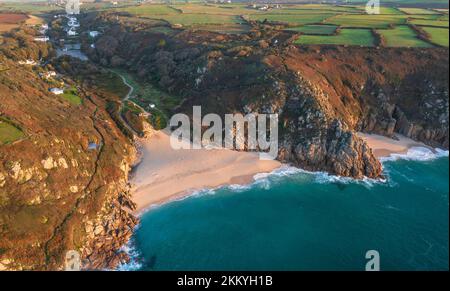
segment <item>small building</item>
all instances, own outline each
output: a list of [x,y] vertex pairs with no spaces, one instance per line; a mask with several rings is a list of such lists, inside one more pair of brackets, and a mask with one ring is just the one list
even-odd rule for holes
[[37,62],[33,60],[29,59],[25,60],[27,61],[19,61],[18,63],[21,65],[30,65],[32,66],[37,65]]
[[88,150],[98,150],[96,149],[100,146],[98,144],[94,142],[90,142],[88,145]]
[[35,36],[34,41],[41,42],[46,42],[50,40],[49,37],[45,36],[41,37],[36,37]]
[[72,27],[67,33],[68,36],[76,36],[77,34],[77,33]]
[[64,94],[64,90],[59,88],[51,88],[50,91],[52,93],[55,95],[59,95]]
[[52,78],[50,77],[55,77],[57,75],[55,71],[47,71],[49,72],[41,73],[40,75],[42,78],[47,79]]
[[98,31],[90,31],[89,34],[90,37],[95,38],[100,34]]

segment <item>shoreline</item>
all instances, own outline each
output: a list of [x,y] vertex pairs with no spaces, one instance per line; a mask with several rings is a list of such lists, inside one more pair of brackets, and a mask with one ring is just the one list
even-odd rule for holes
[[241,152],[225,149],[173,150],[170,145],[170,137],[166,131],[158,131],[148,138],[137,139],[137,146],[140,158],[131,172],[130,179],[132,185],[133,201],[138,205],[134,212],[137,216],[153,205],[158,205],[187,196],[206,188],[215,188],[228,185],[247,185],[254,181],[254,175],[261,173],[269,173],[283,165],[278,160],[260,160],[257,152]]
[[434,152],[433,148],[421,142],[418,142],[399,134],[395,134],[396,139],[391,138],[380,135],[375,134],[371,134],[358,132],[357,135],[365,141],[369,146],[372,150],[375,157],[379,159],[391,156],[393,154],[407,154],[408,150],[414,147],[420,147],[429,149]]
[[[132,189],[132,198],[137,207],[133,214],[139,216],[155,206],[187,197],[194,193],[208,188],[213,189],[224,186],[235,185],[248,185],[255,181],[255,174],[269,173],[284,166],[278,161],[260,161],[257,152],[241,152],[225,149],[173,150],[170,145],[170,138],[167,132],[159,131],[147,138],[139,138],[136,142],[139,158],[131,171],[130,178]],[[424,144],[400,135],[396,135],[397,140],[375,134],[357,133],[359,137],[365,140],[372,149],[375,156],[379,159],[389,157],[393,154],[407,154],[408,150],[414,147],[426,148],[434,152],[434,149]]]

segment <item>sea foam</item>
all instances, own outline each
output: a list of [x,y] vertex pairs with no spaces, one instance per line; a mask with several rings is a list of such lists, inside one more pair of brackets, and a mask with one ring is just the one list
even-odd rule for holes
[[[232,192],[244,192],[256,187],[267,190],[275,183],[277,183],[288,177],[294,178],[298,182],[302,180],[306,180],[306,182],[313,182],[323,184],[333,183],[348,184],[355,184],[370,188],[376,185],[387,185],[394,186],[389,179],[373,179],[366,177],[360,179],[356,179],[349,177],[343,177],[319,171],[309,171],[285,164],[271,172],[261,173],[255,174],[251,183],[243,185],[237,184],[223,185],[213,188],[205,188],[189,192],[185,195],[173,198],[168,200],[163,203],[152,205],[142,211],[139,215],[140,216],[151,210],[172,202],[181,201],[190,198],[201,197],[216,194],[218,190],[228,190]],[[434,150],[424,147],[411,147],[406,154],[392,154],[388,157],[379,158],[382,163],[400,160],[427,161],[443,157],[449,157],[449,151],[436,148]],[[384,168],[384,174],[389,177],[389,171]]]
[[132,239],[125,245],[120,249],[123,251],[129,256],[130,260],[128,263],[123,263],[118,266],[116,270],[119,271],[136,271],[141,269],[142,267],[142,263],[140,262],[140,258],[142,257],[138,250],[136,248],[133,239]]
[[401,159],[403,160],[422,161],[427,161],[432,160],[443,157],[449,157],[449,151],[436,148],[433,150],[429,148],[423,147],[412,147],[404,154],[400,154],[392,153],[389,157],[385,157],[380,159],[382,162],[387,161],[393,161]]
[[[394,186],[388,181],[392,179],[372,179],[365,177],[362,179],[357,179],[333,175],[326,172],[315,172],[306,170],[285,164],[279,168],[267,173],[259,173],[254,175],[254,181],[245,185],[239,185],[235,184],[229,185],[223,185],[218,187],[201,189],[165,202],[163,204],[153,205],[142,212],[141,215],[150,210],[164,205],[165,204],[190,198],[207,196],[208,195],[215,195],[220,190],[228,190],[235,193],[244,192],[254,188],[270,189],[273,185],[284,181],[289,178],[299,183],[306,182],[325,184],[331,183],[350,184],[355,184],[370,188],[377,184],[380,185]],[[388,157],[380,159],[383,164],[386,162],[401,160],[426,161],[449,156],[449,151],[438,149],[431,149],[423,147],[414,147],[409,149],[407,153],[403,154],[392,154]],[[141,255],[137,250],[132,239],[129,243],[122,248],[130,257],[130,262],[120,265],[117,270],[129,271],[142,269]],[[384,168],[384,172],[389,178],[389,172]]]

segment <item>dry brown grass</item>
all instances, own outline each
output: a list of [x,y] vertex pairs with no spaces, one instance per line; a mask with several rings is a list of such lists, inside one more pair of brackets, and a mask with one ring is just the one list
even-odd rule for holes
[[25,22],[26,25],[34,26],[37,25],[41,25],[45,23],[44,19],[41,19],[43,18],[32,15],[28,15],[28,18]]
[[6,32],[7,32],[15,28],[19,27],[19,25],[17,24],[4,24],[0,23],[0,34]]
[[14,13],[0,13],[0,33],[8,32],[9,31],[20,26],[20,24],[26,20],[27,20],[28,16],[24,14]]

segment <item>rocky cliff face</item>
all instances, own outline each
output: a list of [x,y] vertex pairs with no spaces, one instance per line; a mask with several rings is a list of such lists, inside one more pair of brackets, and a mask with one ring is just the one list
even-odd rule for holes
[[159,24],[137,25],[133,18],[103,14],[88,18],[87,26],[106,28],[93,49],[86,48],[90,57],[104,65],[125,67],[161,89],[181,97],[185,101],[173,111],[190,113],[193,105],[201,105],[203,114],[211,112],[220,114],[241,112],[278,113],[280,117],[280,145],[279,159],[312,170],[324,170],[340,175],[356,177],[381,177],[381,166],[366,143],[356,136],[355,131],[372,132],[390,136],[397,132],[434,146],[448,147],[448,81],[445,77],[448,72],[448,49],[390,49],[327,47],[298,47],[291,44],[296,35],[275,30],[268,26],[257,26],[248,34],[237,36],[206,32],[179,31],[174,29],[171,33],[160,33],[152,27]]
[[291,69],[303,72],[303,76],[319,86],[328,97],[341,119],[353,129],[367,132],[371,132],[389,136],[399,133],[432,146],[448,148],[448,122],[449,118],[448,107],[448,49],[409,49],[405,48],[393,49],[372,49],[329,47],[291,48],[287,49],[287,64]]
[[[129,169],[136,152],[131,142],[118,128],[106,109],[107,104],[114,95],[107,95],[102,91],[83,86],[68,76],[62,75],[50,80],[43,77],[43,73],[55,68],[50,65],[27,66],[19,64],[21,60],[30,59],[45,61],[51,57],[52,51],[47,45],[34,43],[31,36],[23,31],[4,39],[7,45],[0,47],[0,62],[5,69],[0,72],[0,117],[8,120],[23,131],[23,137],[11,143],[0,145],[0,269],[19,270],[64,269],[64,259],[67,251],[76,249],[81,255],[84,268],[106,268],[115,266],[127,257],[118,249],[128,240],[137,221],[126,209],[135,207],[129,199],[127,180]],[[75,88],[82,104],[74,103],[62,95],[51,94],[48,89],[61,85],[61,81],[68,87]],[[71,59],[65,59],[61,65],[70,67]]]

